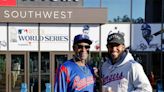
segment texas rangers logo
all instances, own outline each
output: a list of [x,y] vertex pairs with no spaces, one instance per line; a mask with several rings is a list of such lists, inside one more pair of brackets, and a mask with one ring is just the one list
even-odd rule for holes
[[89,76],[86,78],[82,78],[81,80],[80,76],[76,76],[73,83],[73,88],[74,88],[79,91],[91,84],[94,84],[94,80],[93,76]]

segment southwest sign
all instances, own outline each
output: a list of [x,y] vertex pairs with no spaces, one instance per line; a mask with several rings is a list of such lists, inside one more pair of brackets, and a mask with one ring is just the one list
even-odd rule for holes
[[107,21],[107,9],[105,8],[95,8],[97,9],[89,8],[62,8],[52,7],[54,8],[46,7],[42,8],[40,7],[34,8],[30,7],[26,8],[20,7],[0,7],[0,22],[11,22],[20,23],[18,22],[25,23],[106,23]]

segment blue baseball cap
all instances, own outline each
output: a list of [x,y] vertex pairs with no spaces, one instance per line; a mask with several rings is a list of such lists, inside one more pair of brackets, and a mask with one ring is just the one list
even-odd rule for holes
[[74,44],[73,42],[74,45],[81,42],[85,42],[89,44],[89,45],[93,43],[92,42],[89,37],[88,35],[80,34],[79,34],[75,36],[74,39]]

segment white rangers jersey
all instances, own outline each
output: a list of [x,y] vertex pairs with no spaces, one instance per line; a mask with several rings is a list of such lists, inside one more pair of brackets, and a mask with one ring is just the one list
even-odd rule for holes
[[106,86],[111,88],[112,90],[112,92],[152,92],[152,88],[148,79],[141,65],[133,59],[132,55],[128,52],[124,52],[124,56],[122,57],[121,58],[118,62],[113,65],[112,64],[110,59],[108,58],[102,65],[101,70],[102,74],[103,86]]

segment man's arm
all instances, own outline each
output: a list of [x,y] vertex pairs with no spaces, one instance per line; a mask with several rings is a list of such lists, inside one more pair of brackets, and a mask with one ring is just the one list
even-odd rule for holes
[[54,92],[67,92],[67,86],[69,81],[68,76],[68,71],[66,67],[64,66],[60,66],[62,67],[59,67],[56,74],[55,79]]
[[152,92],[152,88],[148,79],[144,71],[142,66],[138,63],[136,63],[132,65],[133,80],[133,83],[135,90],[131,92]]

